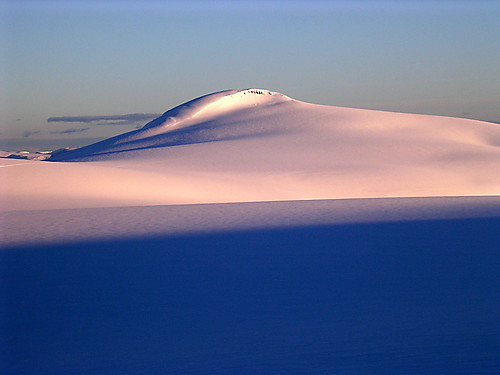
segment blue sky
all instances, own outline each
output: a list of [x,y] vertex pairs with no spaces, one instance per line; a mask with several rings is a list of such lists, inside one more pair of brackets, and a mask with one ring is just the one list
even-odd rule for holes
[[2,1],[0,5],[0,54],[3,62],[0,67],[0,138],[41,139],[48,138],[105,137],[132,129],[147,121],[109,121],[109,117],[89,122],[46,121],[52,117],[111,116],[140,113],[152,115],[204,94],[230,88],[259,87],[281,92],[296,99],[321,104],[467,117],[500,123],[500,1],[172,1],[168,2],[110,1]]

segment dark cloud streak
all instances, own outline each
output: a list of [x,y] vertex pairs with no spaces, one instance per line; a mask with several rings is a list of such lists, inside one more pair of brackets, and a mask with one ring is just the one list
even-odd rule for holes
[[25,138],[27,138],[33,135],[35,135],[40,133],[40,131],[24,131],[23,136]]
[[131,113],[133,114],[113,115],[89,116],[69,116],[49,117],[46,122],[63,122],[67,123],[70,122],[87,123],[93,125],[129,125],[134,124],[138,122],[144,121],[148,121],[160,116],[160,114],[148,113]]
[[85,132],[91,128],[87,127],[86,128],[70,129],[58,131],[51,131],[50,134],[65,134],[80,133]]

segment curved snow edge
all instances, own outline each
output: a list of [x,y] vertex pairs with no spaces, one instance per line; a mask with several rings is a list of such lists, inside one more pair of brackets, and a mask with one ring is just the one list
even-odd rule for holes
[[[264,100],[256,100],[263,104],[270,104],[276,102],[293,100],[285,95],[280,93],[262,89],[248,88],[250,89],[231,89],[213,93],[202,96],[182,104],[167,111],[157,118],[144,125],[141,129],[149,129],[159,126],[172,125],[180,122],[184,120],[194,118],[210,110],[229,110],[254,105],[257,97]],[[244,98],[248,93],[250,98],[255,100]],[[232,99],[232,102],[226,103]]]

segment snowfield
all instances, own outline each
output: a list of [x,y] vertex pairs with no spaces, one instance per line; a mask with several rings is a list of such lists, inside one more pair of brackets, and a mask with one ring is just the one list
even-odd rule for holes
[[323,106],[293,100],[281,94],[268,91],[251,89],[225,91],[204,96],[172,109],[139,129],[78,149],[55,153],[48,162],[1,159],[2,200],[1,205],[4,210],[209,203],[355,198],[496,195],[500,195],[500,173],[496,173],[500,164],[500,125],[471,120]]
[[168,111],[139,129],[74,150],[58,150],[46,161],[0,158],[0,373],[5,374],[421,374],[500,374],[500,172],[500,125],[472,120],[306,104],[276,92],[260,89],[222,91],[200,97]]

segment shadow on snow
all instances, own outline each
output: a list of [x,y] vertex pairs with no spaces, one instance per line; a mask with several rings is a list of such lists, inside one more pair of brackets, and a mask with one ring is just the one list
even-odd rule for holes
[[499,219],[472,219],[292,228],[158,238],[142,238],[2,250],[0,254],[2,285],[2,351],[5,355],[1,371],[6,374],[191,373],[223,374],[288,373],[380,373],[428,374],[433,373],[494,373],[500,371],[500,282]]

